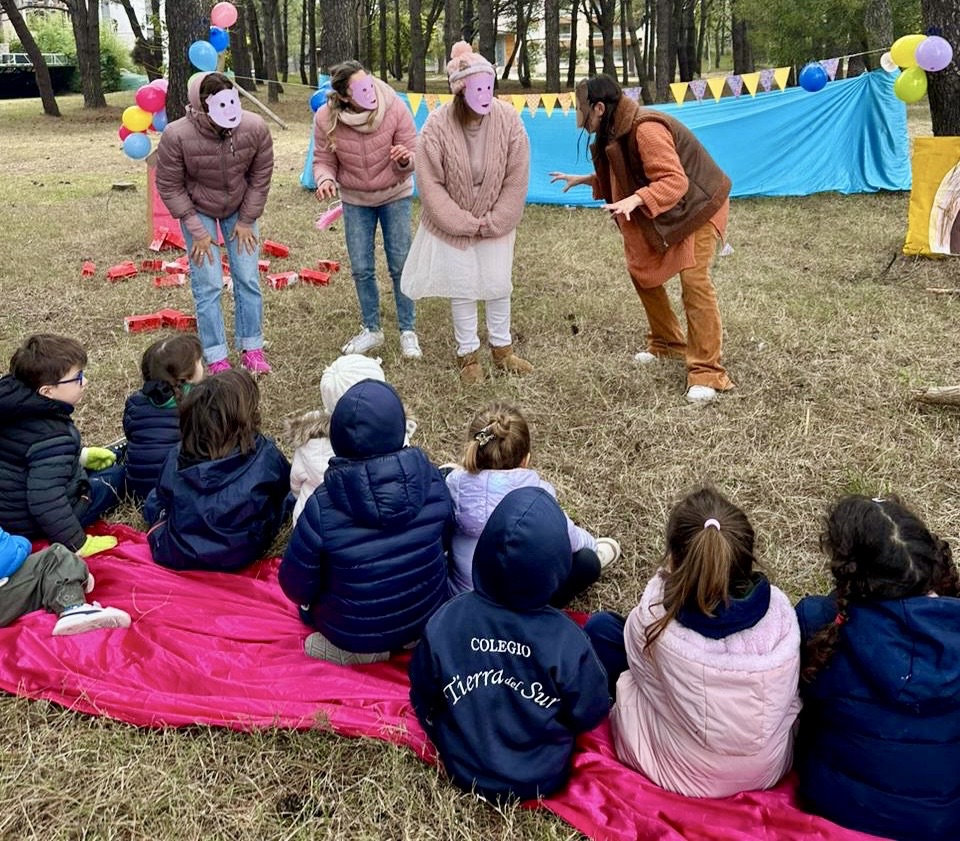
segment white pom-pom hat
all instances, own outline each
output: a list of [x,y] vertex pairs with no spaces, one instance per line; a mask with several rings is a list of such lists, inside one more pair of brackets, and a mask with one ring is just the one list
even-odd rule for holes
[[350,387],[365,379],[372,379],[385,383],[385,375],[381,365],[381,359],[360,354],[347,354],[341,356],[325,369],[320,382],[321,399],[326,413],[331,414],[340,398]]
[[495,76],[496,72],[494,66],[483,56],[473,51],[469,43],[465,41],[459,41],[452,46],[451,53],[451,58],[446,67],[450,89],[454,95],[459,94],[465,87],[465,79],[470,75],[478,73],[485,73]]

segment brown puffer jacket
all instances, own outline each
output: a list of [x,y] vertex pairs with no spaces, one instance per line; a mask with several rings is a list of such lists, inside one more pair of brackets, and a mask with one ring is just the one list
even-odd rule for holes
[[156,185],[159,194],[173,217],[180,220],[194,238],[201,238],[208,235],[198,216],[198,212],[216,219],[226,218],[239,211],[238,222],[251,225],[262,215],[268,195],[273,169],[273,146],[270,131],[260,116],[244,111],[239,127],[229,130],[221,129],[210,120],[199,100],[199,87],[206,74],[200,74],[190,83],[187,115],[169,124],[162,134],[157,151]]

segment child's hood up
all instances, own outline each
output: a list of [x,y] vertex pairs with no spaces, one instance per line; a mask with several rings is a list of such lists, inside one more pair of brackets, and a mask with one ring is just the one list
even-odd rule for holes
[[473,578],[475,591],[495,602],[515,610],[530,610],[545,607],[562,582],[568,577],[571,566],[571,547],[568,536],[566,519],[558,504],[546,490],[538,487],[522,487],[507,493],[490,517],[478,540],[473,561]]

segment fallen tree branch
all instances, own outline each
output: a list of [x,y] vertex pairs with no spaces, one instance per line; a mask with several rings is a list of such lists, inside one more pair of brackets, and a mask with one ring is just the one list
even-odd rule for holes
[[922,403],[940,405],[951,405],[960,406],[960,385],[940,387],[933,387],[929,388],[924,392],[915,396],[914,400]]

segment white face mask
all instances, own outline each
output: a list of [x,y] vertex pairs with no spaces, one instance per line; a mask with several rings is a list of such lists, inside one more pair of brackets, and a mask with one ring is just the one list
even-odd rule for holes
[[218,126],[225,129],[231,129],[236,127],[241,123],[242,109],[237,91],[230,87],[207,97],[205,103],[209,117]]
[[475,73],[468,76],[464,81],[463,97],[466,103],[471,110],[481,116],[488,114],[492,107],[494,83],[494,76],[488,73]]

